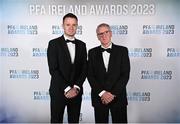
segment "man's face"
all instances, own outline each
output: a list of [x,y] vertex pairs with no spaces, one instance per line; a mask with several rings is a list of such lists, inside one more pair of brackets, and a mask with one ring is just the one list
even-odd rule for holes
[[78,24],[77,20],[74,18],[67,17],[67,19],[66,17],[63,23],[64,34],[70,37],[74,37],[74,36],[76,33],[77,28]]
[[112,33],[107,27],[101,27],[98,29],[97,36],[99,40],[103,46],[107,46],[111,41]]

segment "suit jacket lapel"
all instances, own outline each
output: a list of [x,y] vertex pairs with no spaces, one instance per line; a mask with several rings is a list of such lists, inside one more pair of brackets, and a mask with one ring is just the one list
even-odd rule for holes
[[115,66],[114,62],[116,58],[116,54],[115,49],[113,43],[112,45],[112,50],[110,55],[108,69],[108,73],[111,73],[113,69],[114,65]]
[[80,60],[78,59],[81,53],[81,49],[78,42],[75,41],[75,56],[74,63],[76,63],[76,61]]
[[62,41],[59,41],[62,43],[62,47],[65,52],[65,58],[63,59],[67,59],[68,62],[71,63],[71,59],[70,54],[68,48],[68,47],[63,36],[62,37]]
[[101,70],[105,73],[106,72],[106,68],[105,67],[103,58],[101,50],[101,46],[98,47],[97,56],[97,62],[98,62],[100,63],[96,63],[103,69]]

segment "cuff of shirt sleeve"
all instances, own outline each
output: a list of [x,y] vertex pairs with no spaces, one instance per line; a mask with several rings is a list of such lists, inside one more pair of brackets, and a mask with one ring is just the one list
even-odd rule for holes
[[65,88],[64,92],[66,93],[72,88],[69,86]]
[[107,91],[104,90],[100,92],[99,95],[100,97]]
[[80,89],[80,87],[76,85],[73,86],[73,87],[78,89],[79,91]]

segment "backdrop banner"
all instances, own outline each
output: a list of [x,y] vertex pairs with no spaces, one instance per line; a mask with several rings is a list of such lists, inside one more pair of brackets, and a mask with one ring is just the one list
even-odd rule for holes
[[[96,36],[96,27],[101,23],[108,23],[111,27],[113,35],[112,43],[128,47],[131,66],[130,79],[127,85],[128,109],[128,122],[133,123],[175,123],[180,122],[180,109],[179,105],[180,101],[180,63],[180,22],[179,24],[180,17],[179,0],[88,0],[1,0],[0,3],[0,63],[0,123],[11,122],[17,123],[22,122],[27,123],[50,122],[50,99],[49,94],[50,76],[47,61],[47,49],[48,43],[51,39],[59,37],[63,34],[62,23],[62,19],[65,14],[70,12],[75,14],[79,19],[79,26],[76,34],[76,38],[80,39],[86,43],[88,50],[100,44]],[[83,84],[84,90],[80,119],[80,123],[94,123],[94,110],[91,104],[90,87],[87,80]],[[64,122],[67,122],[67,114],[65,111],[64,118]]]

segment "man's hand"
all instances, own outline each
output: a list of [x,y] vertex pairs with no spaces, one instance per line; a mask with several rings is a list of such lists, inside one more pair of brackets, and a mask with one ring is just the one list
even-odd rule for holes
[[78,88],[71,88],[68,92],[64,94],[66,98],[70,99],[73,98],[77,96],[79,92],[77,89]]
[[101,97],[101,99],[102,103],[107,105],[108,104],[114,100],[115,96],[116,95],[111,94],[111,93],[106,91]]

